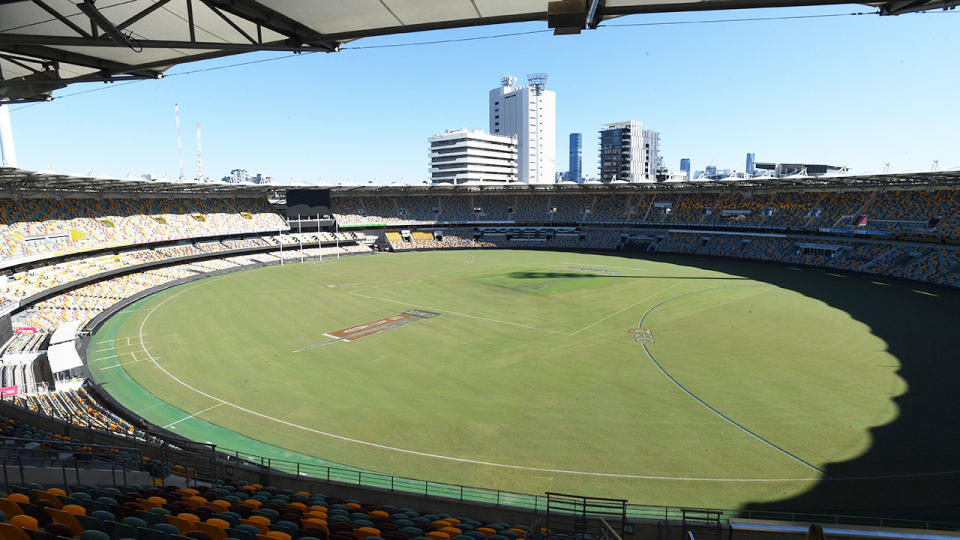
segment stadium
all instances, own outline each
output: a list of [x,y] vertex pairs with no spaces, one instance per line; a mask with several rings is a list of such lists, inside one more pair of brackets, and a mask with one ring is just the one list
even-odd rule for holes
[[[831,537],[947,538],[958,528],[956,360],[960,278],[960,171],[772,177],[678,183],[332,186],[206,183],[87,177],[0,167],[0,417],[5,498],[0,498],[0,532],[4,540],[175,540],[484,540],[804,536],[810,523],[822,523]],[[307,36],[308,21],[274,17],[268,33],[293,32],[299,42],[271,41],[272,50],[330,50],[333,42],[414,30],[544,19],[554,28],[572,28],[568,13],[521,11],[510,16],[439,21],[404,30],[389,27]],[[26,74],[6,89],[13,100],[37,101],[70,82],[149,76],[149,66],[86,66],[84,55],[63,53],[60,73]],[[221,19],[262,16],[259,2],[210,2]],[[668,8],[607,1],[608,17]],[[156,67],[213,57],[200,53],[155,61]],[[15,47],[21,55],[51,55],[28,39]],[[231,54],[266,45],[255,41],[216,53]],[[69,49],[77,38],[60,37],[50,43]],[[880,5],[890,15],[907,6]]]

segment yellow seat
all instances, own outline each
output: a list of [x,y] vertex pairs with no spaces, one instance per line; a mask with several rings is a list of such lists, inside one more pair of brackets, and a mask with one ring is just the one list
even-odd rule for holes
[[291,540],[291,535],[288,534],[281,531],[269,531],[263,536],[276,540]]
[[453,527],[449,526],[441,529],[440,528],[440,532],[444,532],[448,534],[452,538],[453,538],[462,534],[462,532],[460,529]]
[[0,522],[0,540],[31,540],[30,536],[21,528],[11,524]]
[[86,510],[83,506],[71,504],[70,505],[66,505],[61,509],[65,512],[75,515],[86,515]]
[[361,527],[354,530],[354,534],[357,540],[364,540],[369,537],[380,537],[380,530],[372,527]]
[[432,540],[450,540],[451,537],[447,533],[440,531],[430,531],[424,535]]
[[23,514],[14,516],[10,519],[10,523],[23,529],[38,530],[39,527],[37,519],[28,515]]
[[83,532],[83,527],[73,514],[64,510],[50,507],[46,507],[45,510],[54,522],[69,526],[75,538]]
[[208,522],[197,522],[193,524],[196,530],[203,532],[209,535],[212,540],[223,540],[228,537],[224,529],[224,528],[211,524]]
[[193,529],[192,522],[184,519],[177,516],[170,515],[166,515],[165,518],[168,523],[176,527],[180,533],[181,536],[184,536]]

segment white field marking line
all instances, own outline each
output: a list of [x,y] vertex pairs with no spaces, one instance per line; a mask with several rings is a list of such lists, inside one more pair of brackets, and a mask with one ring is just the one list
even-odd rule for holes
[[[518,470],[576,475],[638,479],[693,481],[748,482],[807,482],[820,480],[817,478],[752,479],[732,478],[663,477],[659,476],[577,471],[573,470],[531,467],[505,464],[428,453],[380,444],[347,437],[303,426],[258,412],[227,401],[205,392],[183,381],[171,373],[158,363],[149,351],[144,349],[157,368],[163,372],[169,377],[183,386],[203,396],[219,402],[219,405],[227,405],[239,410],[283,425],[324,436],[348,442],[396,452],[450,461]],[[185,290],[167,298],[151,310],[141,323],[141,329],[152,313],[167,301],[188,290]]]
[[340,342],[342,341],[347,343],[351,342],[349,340],[341,338],[336,338],[325,342],[317,343],[292,351],[294,353],[296,353],[331,344]]
[[134,343],[127,345],[116,345],[112,347],[90,351],[94,353],[102,352],[115,351],[120,348],[125,347],[139,347],[139,344]]
[[135,359],[127,362],[120,362],[111,366],[104,367],[100,368],[100,371],[111,369],[124,366],[130,364],[138,362],[142,360],[137,358],[133,352],[124,354],[129,354]]
[[[664,369],[660,363],[655,360],[645,343],[641,343],[644,352],[662,374],[683,392],[707,409],[715,414],[728,423],[766,445],[789,457],[795,461],[829,478],[831,476],[823,470],[755,433],[708,404],[689,390]],[[743,286],[730,286],[710,288],[689,292],[666,299],[649,308],[643,315],[638,323],[637,327],[641,328],[646,317],[659,306],[677,299],[695,294],[722,289],[739,288],[746,288]],[[758,285],[753,285],[748,287],[754,287]]]
[[457,315],[464,317],[481,320],[538,331],[547,332],[560,335],[568,336],[571,334],[556,330],[535,327],[513,322],[463,313],[429,306],[425,306],[408,302],[377,297],[361,294],[354,291],[346,291],[350,295],[408,306],[441,313]]
[[621,309],[578,330],[568,335],[574,336],[623,312],[634,307],[639,304],[645,301],[660,295],[681,284],[681,280],[657,292],[632,303]]
[[216,408],[225,404],[223,401],[212,406],[192,414],[181,419],[171,423],[162,427],[165,429],[171,427],[179,423],[192,418],[198,415]]
[[[593,472],[521,466],[482,461],[427,453],[380,444],[351,438],[310,428],[254,411],[219,398],[194,387],[175,376],[159,364],[146,347],[142,348],[155,366],[169,377],[183,386],[201,395],[255,416],[297,429],[344,441],[386,450],[449,461],[517,470],[589,476],[657,480],[749,483],[792,482],[805,482],[829,480],[857,480],[886,479],[892,476],[830,478],[724,478],[659,476]],[[195,286],[177,293],[163,300],[150,311],[140,324],[140,332],[152,313],[167,301],[204,283]],[[923,473],[912,475],[896,475],[892,477],[934,476],[960,474],[960,470],[954,471]]]

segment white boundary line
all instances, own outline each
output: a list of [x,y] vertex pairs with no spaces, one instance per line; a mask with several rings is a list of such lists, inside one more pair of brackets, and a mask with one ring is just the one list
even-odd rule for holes
[[[835,481],[876,480],[954,475],[960,474],[960,470],[938,472],[869,476],[854,477],[772,478],[730,478],[684,477],[620,474],[522,466],[447,456],[394,447],[347,437],[303,426],[267,415],[229,402],[198,389],[180,379],[161,366],[146,347],[142,348],[157,368],[179,384],[199,394],[244,412],[287,426],[335,439],[390,451],[450,461],[517,470],[587,476],[676,481],[750,483]],[[152,308],[141,322],[138,332],[143,345],[143,328],[150,316],[160,307],[168,301],[196,287],[191,287],[168,297]]]
[[677,282],[655,293],[630,304],[623,308],[578,330],[568,336],[574,336],[617,315],[649,299],[657,296],[681,284],[682,280]]
[[163,426],[164,429],[169,428],[179,423],[184,421],[195,417],[203,413],[211,410],[220,406],[224,405],[224,402],[221,402],[202,410],[180,419],[167,425]]

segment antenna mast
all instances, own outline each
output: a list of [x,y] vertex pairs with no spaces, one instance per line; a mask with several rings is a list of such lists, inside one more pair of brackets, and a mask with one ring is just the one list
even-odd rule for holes
[[202,151],[201,134],[201,130],[200,123],[197,123],[197,182],[204,182],[205,180],[202,163]]
[[184,182],[184,170],[181,135],[179,112],[179,108],[178,104],[175,104],[175,113],[177,136],[177,145],[179,161],[179,181]]

